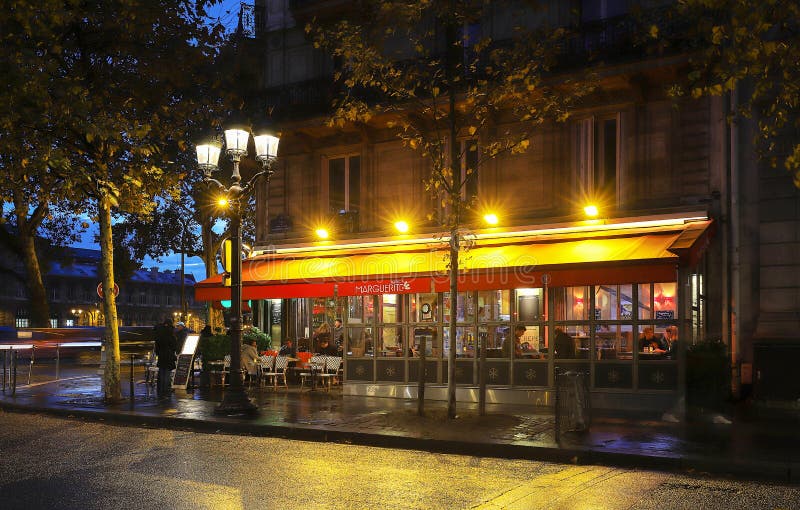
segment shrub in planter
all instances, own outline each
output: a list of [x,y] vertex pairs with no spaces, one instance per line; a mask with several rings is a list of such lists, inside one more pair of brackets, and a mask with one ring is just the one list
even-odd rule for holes
[[205,336],[200,339],[198,348],[198,352],[202,357],[205,371],[206,369],[205,363],[209,361],[216,361],[224,359],[224,356],[230,353],[230,338],[226,335],[215,335],[211,336]]
[[688,347],[686,359],[687,365],[686,377],[687,403],[690,408],[721,411],[725,404],[730,399],[730,363],[727,348],[723,343],[717,340],[708,340]]
[[247,342],[253,339],[257,340],[257,349],[259,353],[271,349],[272,342],[271,341],[271,337],[254,325],[243,330],[242,338],[243,342]]

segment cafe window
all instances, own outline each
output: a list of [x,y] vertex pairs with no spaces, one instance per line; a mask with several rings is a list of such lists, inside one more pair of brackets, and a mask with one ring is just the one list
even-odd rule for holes
[[372,322],[374,315],[374,305],[373,296],[351,296],[347,298],[347,324],[368,324]]
[[665,282],[667,283],[641,284],[638,286],[639,320],[650,320],[654,319],[662,321],[671,321],[677,318],[676,309],[676,286],[675,282]]
[[404,349],[403,326],[385,326],[378,328],[377,348],[376,352],[378,356],[389,357],[403,357],[405,354]]
[[619,172],[619,115],[615,113],[609,115],[592,117],[575,121],[572,126],[572,152],[571,157],[573,173],[573,180],[580,191],[580,199],[593,202],[600,206],[612,207],[617,205],[617,184]]
[[486,342],[487,350],[487,358],[499,358],[504,357],[503,352],[503,345],[507,342],[513,342],[513,336],[508,325],[501,326],[478,326],[478,332],[479,338]]
[[351,155],[328,159],[328,196],[329,208],[331,212],[339,213],[359,210],[360,202],[360,155]]
[[[456,321],[461,323],[466,322],[474,322],[477,309],[475,301],[475,297],[473,292],[462,292],[458,294],[456,305]],[[443,323],[448,324],[450,320],[450,314],[451,304],[450,293],[443,293],[444,299],[444,314]]]
[[492,291],[480,291],[477,296],[478,314],[478,322],[506,321],[510,320],[510,290],[494,290]]
[[421,347],[424,342],[425,348],[425,353],[427,357],[439,358],[441,355],[441,346],[439,342],[438,331],[436,327],[416,327],[410,329],[413,336],[410,343],[412,354],[415,356],[419,356]]
[[662,326],[656,325],[640,325],[638,333],[637,347],[639,352],[639,359],[643,361],[653,361],[668,360],[673,358],[672,346],[668,331],[671,325]]
[[368,327],[348,327],[345,332],[348,356],[357,357],[373,356],[373,339],[372,328]]
[[691,322],[692,326],[691,333],[692,337],[691,339],[693,344],[702,340],[705,336],[705,320],[706,300],[703,274],[692,274],[690,278],[691,312]]
[[590,287],[586,286],[581,286],[577,287],[563,287],[550,289],[554,296],[553,303],[554,301],[555,319],[558,321],[586,321],[589,317],[588,310],[590,305],[589,301],[590,295]]
[[404,321],[404,317],[402,305],[403,299],[403,295],[395,294],[378,295],[378,299],[380,307],[380,321],[383,323],[399,323]]
[[[474,358],[476,354],[476,332],[474,327],[456,327],[456,341],[455,343],[456,357],[461,358]],[[449,356],[450,343],[450,327],[443,327],[444,353],[445,357]]]
[[438,294],[434,293],[410,294],[411,322],[433,322],[437,321],[438,315]]
[[517,321],[524,324],[525,323],[537,322],[543,319],[543,293],[541,288],[524,288],[516,290],[517,316]]
[[632,325],[628,324],[617,325],[615,324],[603,324],[596,327],[595,336],[595,351],[597,360],[632,360],[632,351],[634,347]]
[[595,285],[594,320],[632,320],[632,285]]

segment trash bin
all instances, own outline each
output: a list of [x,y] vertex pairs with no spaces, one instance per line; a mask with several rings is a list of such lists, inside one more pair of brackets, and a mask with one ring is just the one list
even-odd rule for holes
[[565,371],[557,368],[556,371],[555,434],[557,441],[562,432],[583,432],[589,429],[591,421],[591,409],[588,388],[588,373],[579,371]]

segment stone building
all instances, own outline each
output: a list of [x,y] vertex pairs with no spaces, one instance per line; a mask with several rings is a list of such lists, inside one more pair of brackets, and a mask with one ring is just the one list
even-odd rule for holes
[[[244,298],[264,302],[257,322],[269,323],[274,337],[308,338],[319,324],[343,318],[346,330],[345,393],[412,397],[419,370],[415,352],[424,338],[428,351],[426,371],[430,398],[441,398],[447,375],[447,351],[457,349],[458,399],[472,400],[478,379],[477,347],[484,342],[488,348],[489,401],[552,404],[556,367],[587,370],[593,403],[601,407],[665,409],[684,391],[685,347],[707,340],[721,340],[729,349],[734,392],[753,383],[753,363],[757,352],[776,352],[800,338],[800,194],[787,173],[767,167],[754,154],[751,121],[726,122],[737,95],[676,101],[666,95],[666,86],[687,69],[685,54],[647,56],[632,46],[628,2],[566,2],[552,2],[547,14],[549,23],[578,27],[581,35],[569,52],[604,51],[600,92],[565,123],[545,125],[532,137],[527,153],[497,158],[479,169],[476,191],[479,203],[497,206],[500,224],[488,227],[479,216],[467,224],[477,241],[466,259],[457,300],[447,292],[440,232],[422,220],[432,204],[422,185],[431,163],[405,147],[381,120],[338,128],[327,126],[325,112],[335,94],[331,77],[335,63],[310,45],[303,26],[315,16],[335,16],[351,2],[256,0],[247,46],[260,51],[260,71],[253,99],[270,106],[282,129],[279,157],[271,181],[257,189],[257,245],[244,267]],[[651,353],[637,340],[650,328],[658,336],[676,325],[682,348],[670,354]],[[508,35],[511,21],[500,8],[482,27],[496,40]],[[197,299],[217,301],[226,295],[217,278],[198,283]],[[517,324],[526,326],[522,352],[516,357],[503,347]],[[587,220],[582,207],[604,192],[599,219]],[[417,227],[400,236],[391,227],[399,214]],[[557,353],[557,331],[564,331],[573,342],[568,353]],[[446,326],[452,309],[458,316],[458,338],[450,340]],[[782,377],[777,368],[756,363],[756,377]],[[327,224],[334,235],[324,242],[313,237],[319,224]],[[458,143],[482,143],[464,132]]]

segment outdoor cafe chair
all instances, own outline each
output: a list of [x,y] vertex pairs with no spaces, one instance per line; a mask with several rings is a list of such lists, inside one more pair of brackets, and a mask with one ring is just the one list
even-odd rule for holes
[[264,379],[271,379],[274,389],[277,390],[279,379],[283,380],[284,387],[288,390],[288,386],[286,376],[286,370],[289,358],[286,356],[276,356],[278,357],[273,357],[274,363],[272,370],[263,373]]
[[304,371],[299,374],[301,381],[301,392],[307,378],[311,378],[311,389],[314,389],[314,379],[319,375],[325,372],[326,366],[326,356],[312,356],[309,361],[309,371]]
[[270,373],[274,370],[275,360],[275,355],[265,354],[258,357],[257,363],[258,377],[261,386],[263,386],[268,375]]
[[327,382],[327,390],[329,391],[332,385],[333,380],[337,378],[339,374],[339,370],[342,362],[342,357],[334,356],[327,356],[325,359],[325,368],[318,375],[323,383]]

